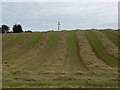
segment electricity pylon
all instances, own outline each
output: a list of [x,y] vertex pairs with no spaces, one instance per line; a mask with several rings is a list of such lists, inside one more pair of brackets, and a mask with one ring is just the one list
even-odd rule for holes
[[61,25],[59,21],[58,22],[58,31],[60,31],[60,25]]

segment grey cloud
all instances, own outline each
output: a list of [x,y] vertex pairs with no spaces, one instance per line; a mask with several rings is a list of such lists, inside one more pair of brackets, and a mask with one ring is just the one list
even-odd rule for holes
[[25,29],[31,29],[35,30],[40,29],[40,30],[45,29],[56,29],[57,25],[57,21],[61,21],[62,25],[62,29],[67,29],[86,28],[103,28],[108,27],[113,28],[117,28],[117,20],[118,18],[117,13],[118,15],[117,7],[117,3],[113,3],[109,2],[110,3],[103,2],[99,3],[95,2],[80,3],[82,2],[77,3],[69,2],[60,3],[56,2],[48,2],[34,3],[36,2],[30,3],[12,3],[5,2],[7,3],[3,3],[3,23],[9,24],[10,26],[16,23],[20,23],[23,24]]

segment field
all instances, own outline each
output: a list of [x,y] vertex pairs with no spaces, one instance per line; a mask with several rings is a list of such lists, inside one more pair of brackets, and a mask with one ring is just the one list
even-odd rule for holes
[[2,35],[0,33],[0,90],[2,87]]
[[118,47],[119,49],[118,42],[118,31],[110,30],[88,30],[82,31],[78,30],[75,30],[71,31],[51,31],[47,32],[19,33],[14,33],[4,34],[2,37],[2,55],[3,55],[2,59],[3,77],[3,87],[16,87],[14,88],[23,87],[37,87],[46,88],[44,87],[53,88],[82,88],[87,87],[85,88],[102,87],[118,87]]

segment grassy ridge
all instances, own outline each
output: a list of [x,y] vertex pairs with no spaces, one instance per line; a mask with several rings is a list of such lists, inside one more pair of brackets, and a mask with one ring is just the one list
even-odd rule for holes
[[97,57],[104,61],[105,63],[111,66],[117,66],[118,65],[117,60],[116,58],[109,54],[105,52],[104,48],[99,40],[96,36],[92,31],[84,31],[86,37],[94,51]]

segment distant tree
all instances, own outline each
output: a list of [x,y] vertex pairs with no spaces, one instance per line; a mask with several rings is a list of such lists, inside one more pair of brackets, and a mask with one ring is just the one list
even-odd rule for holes
[[30,30],[24,32],[31,32],[32,34],[32,31]]
[[2,32],[2,28],[0,26],[0,35]]
[[2,25],[2,33],[7,33],[9,31],[9,27],[6,25]]
[[14,33],[18,33],[23,32],[22,27],[19,23],[18,26],[16,23],[13,27],[13,31]]
[[17,30],[17,24],[13,25],[13,32],[16,32]]
[[18,32],[23,32],[22,27],[19,23],[17,26]]

